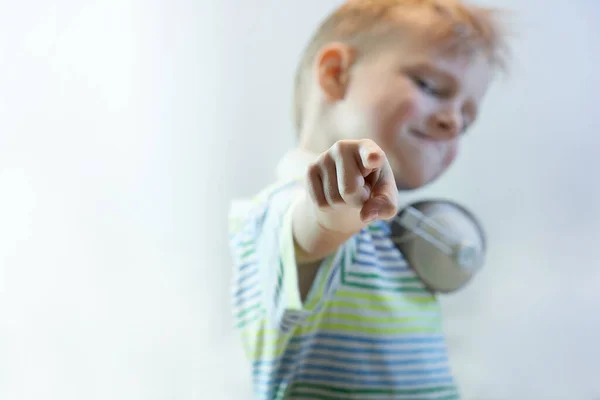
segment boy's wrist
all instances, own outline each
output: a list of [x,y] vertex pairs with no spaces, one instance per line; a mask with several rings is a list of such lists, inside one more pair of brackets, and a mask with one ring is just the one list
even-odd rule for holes
[[364,224],[360,221],[359,210],[353,216],[354,210],[349,209],[323,212],[310,198],[307,194],[293,205],[292,216],[292,228],[297,254],[297,262],[310,262],[322,259],[337,250],[338,247],[363,228]]
[[310,205],[315,216],[315,221],[323,230],[332,235],[336,236],[336,235],[348,237],[354,235],[366,226],[366,224],[360,220],[360,209],[352,208],[348,206],[342,206],[337,209],[320,210],[317,205],[311,202]]

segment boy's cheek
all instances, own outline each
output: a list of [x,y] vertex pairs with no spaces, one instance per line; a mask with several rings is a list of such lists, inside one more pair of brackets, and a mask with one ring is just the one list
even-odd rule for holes
[[458,142],[456,141],[452,141],[455,142],[451,144],[447,152],[443,162],[443,166],[444,170],[450,167],[451,164],[453,163],[457,156],[458,152]]
[[389,102],[383,103],[376,108],[371,119],[374,125],[375,138],[387,147],[394,147],[398,145],[398,140],[402,141],[405,135],[407,123],[411,120],[418,111],[417,104],[409,98],[402,99],[402,101],[392,98]]

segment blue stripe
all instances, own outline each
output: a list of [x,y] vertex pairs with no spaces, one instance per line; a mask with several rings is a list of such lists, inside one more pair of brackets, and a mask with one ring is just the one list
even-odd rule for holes
[[379,261],[388,262],[400,262],[404,259],[402,259],[397,255],[383,256],[382,255],[378,256],[378,258]]
[[300,363],[307,365],[320,365],[319,361],[328,361],[336,363],[351,365],[361,365],[377,367],[391,367],[388,369],[394,369],[394,367],[404,367],[414,365],[439,364],[448,363],[449,359],[446,355],[433,357],[406,358],[395,360],[381,358],[377,359],[373,358],[359,358],[343,357],[336,355],[319,353],[315,351],[313,352],[308,352],[304,358],[300,361],[293,355],[285,355],[281,360],[261,361],[255,361],[253,368],[255,374],[263,368],[271,368],[274,364],[278,364],[282,367],[292,366],[296,366]]
[[390,272],[406,272],[410,270],[410,268],[406,265],[402,264],[404,265],[396,266],[379,266],[378,269],[383,271]]
[[405,336],[386,338],[382,338],[364,337],[341,334],[335,334],[324,332],[319,332],[314,334],[294,337],[290,340],[290,344],[295,343],[309,342],[327,340],[342,342],[368,344],[374,344],[382,346],[395,345],[434,344],[445,344],[445,338],[441,335],[415,336]]
[[372,253],[373,254],[375,250],[375,247],[370,238],[371,237],[363,237],[359,236],[358,238],[357,236],[357,247],[360,248],[364,249],[363,251]]
[[384,251],[386,252],[391,251],[395,251],[393,250],[399,251],[396,246],[392,243],[391,244],[386,242],[386,244],[375,244],[374,247],[376,251]]
[[[405,262],[400,263],[400,259],[388,260],[391,261],[399,262],[397,266],[382,266],[375,262],[371,261],[364,261],[357,258],[355,261],[355,264],[362,267],[369,268],[378,269],[384,271],[397,272],[408,271],[409,269],[408,265],[404,263]],[[386,260],[383,256],[381,260]]]
[[[377,347],[371,348],[362,348],[333,345],[329,345],[318,343],[307,343],[296,348],[290,348],[286,349],[284,357],[294,357],[306,353],[310,350],[328,351],[341,353],[345,356],[349,357],[353,355],[361,355],[370,358],[377,356],[388,359],[391,356],[414,356],[429,355],[446,356],[446,347],[413,348],[407,349],[394,349]],[[276,364],[280,360],[272,360]],[[261,363],[258,359],[254,364]]]
[[242,296],[245,293],[249,291],[258,287],[259,287],[259,282],[255,282],[254,284],[242,287],[235,292],[234,297],[238,298]]
[[[437,319],[397,322],[366,323],[374,327],[424,325],[435,327],[433,334],[409,334],[387,335],[380,333],[364,333],[360,331],[361,324],[344,322],[347,327],[356,327],[352,332],[333,330],[320,331],[322,324],[335,319],[319,314],[321,308],[328,308],[330,303],[321,299],[311,313],[317,320],[304,321],[301,328],[292,318],[273,321],[276,325],[269,326],[265,337],[256,336],[256,326],[248,327],[254,335],[248,338],[256,346],[273,344],[283,353],[273,359],[265,360],[269,352],[257,354],[262,360],[253,360],[254,395],[260,400],[280,399],[288,384],[299,382],[323,383],[328,386],[371,389],[382,388],[396,389],[419,388],[436,385],[453,385],[445,341]],[[258,237],[268,245],[277,244],[277,237],[270,237],[279,230],[280,217],[289,204],[298,182],[290,182],[262,192],[257,199],[260,203],[245,215],[238,215],[243,220],[239,234],[231,236],[237,269],[234,282],[234,310],[238,313],[275,297],[274,311],[284,310],[283,288],[277,283],[283,268],[273,269],[268,283],[262,282],[258,263],[261,256],[253,252]],[[353,262],[351,270],[383,276],[404,277],[416,277],[401,253],[389,237],[391,229],[386,223],[379,221],[364,229],[355,238],[352,259],[346,260],[347,252],[336,254],[339,261],[331,265],[329,270],[319,274],[318,279],[325,288],[328,300],[341,300],[342,296],[336,293],[342,263]],[[413,294],[398,293],[384,303],[389,307],[384,314],[399,317],[436,317],[440,311],[417,305],[406,310],[403,305],[410,303]],[[383,315],[379,312],[368,309],[355,311],[335,306],[336,311],[354,315],[358,312],[370,316]],[[243,320],[250,320],[254,317],[274,318],[262,307],[244,316]],[[348,292],[373,293],[377,298],[378,290],[348,288]],[[352,297],[355,304],[377,301]],[[379,286],[387,286],[386,280],[379,282],[369,281]],[[313,331],[313,326],[318,331],[307,335],[302,332]],[[261,227],[268,235],[262,238]],[[246,251],[249,257],[240,259]],[[273,225],[263,226],[271,221]],[[268,299],[260,298],[267,295]]]
[[[376,386],[382,388],[396,388],[421,387],[437,385],[449,385],[454,383],[452,377],[436,378],[406,379],[407,380],[387,380],[373,377],[371,378],[363,377],[360,380],[358,376],[346,377],[333,376],[326,373],[318,374],[300,373],[294,376],[294,381],[297,382],[305,381],[320,382],[335,383],[358,387],[363,386],[369,388]],[[282,381],[280,379],[269,379],[263,380],[255,379],[255,384],[267,387]]]
[[[339,367],[328,365],[318,365],[307,363],[303,363],[302,369],[314,371],[318,371],[345,374],[355,377],[362,377],[367,378],[388,376],[401,377],[411,376],[418,377],[428,377],[432,375],[436,375],[449,374],[449,367],[427,368],[425,365],[420,368],[411,370],[396,369],[380,370],[374,370],[368,369],[371,365],[367,364],[362,366],[358,365],[351,367]],[[298,368],[297,365],[288,363],[279,367],[277,376],[281,379]],[[264,371],[254,369],[254,375],[264,374]]]
[[357,255],[365,256],[375,258],[376,254],[372,248],[372,246],[361,245],[360,242],[357,246]]
[[306,327],[312,327],[324,322],[336,324],[357,330],[361,329],[362,327],[366,327],[374,329],[383,329],[420,328],[431,329],[439,326],[439,318],[430,316],[420,319],[403,321],[377,322],[353,321],[348,321],[347,319],[335,317],[326,317],[322,318],[318,321],[311,321],[303,324]]
[[371,232],[383,234],[390,234],[391,232],[391,227],[390,225],[387,221],[379,220],[374,222],[369,226]]
[[238,270],[240,272],[241,272],[250,267],[256,265],[256,262],[251,262],[253,263],[246,263],[240,266]]
[[230,246],[236,248],[245,248],[250,247],[255,244],[255,239],[256,237],[254,229],[254,224],[249,224],[250,222],[254,222],[252,217],[249,221],[243,221],[243,227],[237,232],[231,234],[230,239]]
[[234,303],[237,307],[241,306],[245,303],[252,302],[250,301],[257,300],[262,294],[262,292],[260,289],[251,295],[246,297],[238,296],[234,299]]
[[385,232],[379,231],[371,231],[370,233],[371,238],[375,241],[380,240],[378,241],[388,240],[390,235]]
[[240,275],[238,278],[238,282],[237,282],[239,286],[243,286],[245,282],[254,277],[258,276],[258,268],[255,268],[250,271],[250,272],[243,275]]
[[364,267],[377,268],[378,266],[375,262],[371,261],[365,261],[358,258],[355,259],[355,264],[359,266]]
[[[409,355],[432,354],[441,354],[446,352],[445,347],[437,348],[407,349],[372,348],[364,348],[362,349],[342,346],[338,346],[319,344],[312,344],[311,348],[318,350],[338,352],[342,352],[350,354],[367,354],[383,356],[398,355]],[[293,352],[291,352],[286,352],[287,355]]]

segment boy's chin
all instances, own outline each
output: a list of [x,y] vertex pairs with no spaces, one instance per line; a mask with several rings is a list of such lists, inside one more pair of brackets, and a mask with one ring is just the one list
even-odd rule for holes
[[418,184],[414,184],[400,183],[399,185],[397,181],[397,187],[398,191],[410,191],[419,189],[427,185],[427,183]]
[[413,176],[407,179],[406,177],[399,176],[399,174],[395,174],[395,180],[398,191],[407,191],[416,190],[424,187],[434,182],[442,173],[434,176]]

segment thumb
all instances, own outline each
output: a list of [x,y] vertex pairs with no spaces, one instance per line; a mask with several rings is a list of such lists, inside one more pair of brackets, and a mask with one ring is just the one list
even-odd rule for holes
[[374,195],[368,200],[364,204],[360,212],[361,219],[365,224],[377,220],[393,218],[396,214],[398,209],[396,199],[393,199],[389,196],[383,195]]
[[372,190],[371,195],[368,200],[364,203],[360,213],[361,220],[366,223],[378,220],[391,218],[395,216],[398,210],[398,203],[397,198],[398,194],[396,184],[390,171],[385,171],[381,179],[374,186]]

